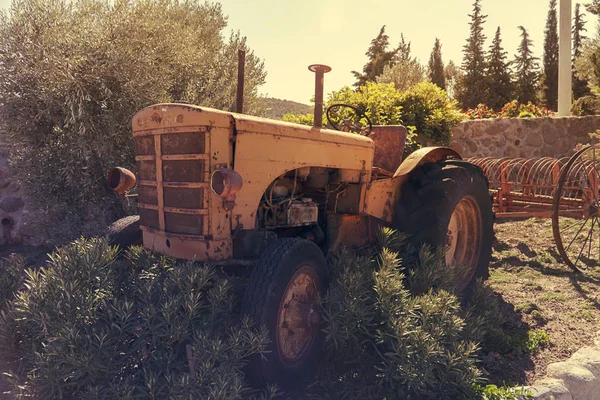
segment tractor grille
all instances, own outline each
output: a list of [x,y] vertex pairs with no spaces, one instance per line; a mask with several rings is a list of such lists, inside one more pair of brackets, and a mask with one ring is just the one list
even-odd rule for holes
[[206,193],[209,177],[207,136],[204,131],[191,132],[159,133],[135,137],[137,171],[139,190],[138,205],[141,225],[146,228],[182,235],[207,235],[207,215],[208,205]]

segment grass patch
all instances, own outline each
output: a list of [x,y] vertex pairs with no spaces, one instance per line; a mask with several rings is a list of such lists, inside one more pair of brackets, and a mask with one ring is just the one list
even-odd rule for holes
[[535,257],[535,261],[537,261],[542,264],[552,264],[556,263],[556,259],[555,258],[550,252],[546,251],[542,251],[538,253],[539,254]]
[[592,310],[584,309],[585,310],[581,310],[575,311],[570,313],[569,316],[576,319],[583,320],[587,322],[593,322],[597,319],[595,314]]
[[539,296],[538,295],[538,300],[542,301],[551,302],[563,302],[567,301],[567,296],[561,293],[551,292],[549,293],[544,293]]
[[522,387],[520,388],[516,387],[504,386],[499,387],[495,385],[488,385],[484,388],[482,388],[482,400],[502,400],[525,399],[532,399],[533,397],[532,392]]
[[500,283],[505,283],[514,282],[515,278],[513,275],[507,272],[503,269],[496,268],[490,270],[490,276],[489,280],[493,282]]
[[549,346],[551,342],[547,333],[542,330],[530,331],[532,330],[522,330],[512,333],[509,337],[509,341],[514,349],[512,353],[516,355],[529,354],[535,354],[540,350]]
[[530,315],[538,324],[543,325],[547,323],[548,322],[548,318],[544,316],[540,310],[533,310]]
[[542,291],[543,289],[544,288],[540,285],[534,282],[526,282],[522,285],[525,287],[530,288],[533,290],[538,291]]
[[522,312],[526,314],[530,314],[531,312],[535,310],[539,310],[539,307],[534,303],[530,302],[526,302],[521,304],[520,304],[515,307],[516,311]]
[[518,273],[518,277],[524,279],[530,280],[534,280],[539,278],[543,275],[540,272],[528,266],[524,266],[526,267],[519,267],[515,269]]

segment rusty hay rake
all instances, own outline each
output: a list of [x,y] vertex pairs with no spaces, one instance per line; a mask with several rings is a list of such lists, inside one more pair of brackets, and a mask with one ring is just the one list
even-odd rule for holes
[[590,145],[579,150],[572,156],[558,159],[546,157],[534,159],[514,158],[472,158],[467,160],[481,167],[489,181],[494,211],[497,218],[551,218],[554,240],[559,253],[567,265],[578,272],[600,265],[600,194],[599,190],[600,174],[600,145]]

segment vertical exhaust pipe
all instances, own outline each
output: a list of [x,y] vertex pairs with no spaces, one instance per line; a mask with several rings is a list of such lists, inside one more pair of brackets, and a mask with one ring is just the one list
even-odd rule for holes
[[324,74],[331,71],[331,67],[325,65],[317,64],[313,64],[308,67],[310,71],[315,72],[315,97],[314,120],[314,127],[320,128],[322,127],[323,105],[324,83]]
[[245,54],[246,56],[245,50],[239,49],[238,52],[238,70],[237,85],[236,108],[236,113],[243,113],[244,95],[245,71]]

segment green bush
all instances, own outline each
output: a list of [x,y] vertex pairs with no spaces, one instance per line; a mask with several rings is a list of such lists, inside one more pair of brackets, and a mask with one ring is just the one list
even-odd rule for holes
[[[246,356],[263,352],[267,337],[264,329],[259,330],[237,316],[239,294],[243,288],[238,278],[224,277],[211,267],[190,262],[180,262],[137,248],[130,249],[123,259],[116,259],[116,251],[102,239],[79,240],[52,253],[48,266],[38,270],[26,270],[23,286],[18,284],[22,264],[16,257],[9,260],[0,274],[0,282],[8,293],[0,318],[0,359],[6,373],[0,387],[5,387],[10,398],[193,398],[234,399],[254,395],[245,384],[243,372]],[[521,341],[503,331],[504,319],[495,296],[489,287],[478,282],[471,302],[463,308],[455,295],[455,276],[462,271],[444,266],[444,251],[410,246],[405,236],[386,229],[382,233],[378,244],[355,256],[344,252],[330,257],[329,274],[332,282],[323,301],[326,354],[314,380],[297,397],[362,399],[369,398],[406,399],[452,399],[489,398],[513,390],[485,386],[478,365],[478,357],[489,352],[511,353],[518,348],[529,353],[548,344],[541,332],[526,334]],[[264,396],[276,394],[275,389],[269,389]]]
[[591,96],[585,96],[578,99],[574,102],[571,111],[574,115],[578,116],[599,115],[600,113],[600,99],[596,96],[589,95]]
[[[406,245],[404,238],[384,230],[382,249],[353,260],[349,256],[334,257],[332,264],[332,284],[324,302],[325,330],[330,356],[327,362],[329,391],[343,398],[378,398],[397,399],[414,398],[449,399],[474,398],[477,394],[475,385],[482,381],[476,364],[477,342],[465,337],[466,322],[462,316],[460,303],[452,293],[453,285],[445,285],[451,281],[443,276],[422,294],[418,281],[423,281],[418,268],[405,277],[405,272],[418,266],[425,267],[422,271],[431,271],[436,268],[444,275],[449,269],[441,267],[440,258],[444,253],[434,254],[425,248],[417,251]],[[410,292],[409,288],[418,288],[418,294]]]
[[427,82],[422,82],[403,93],[401,104],[402,108],[402,121],[405,126],[415,126],[417,134],[436,144],[450,145],[451,140],[451,132],[454,127],[464,120],[464,118],[458,109],[456,101],[450,100],[444,90],[440,89],[437,85]]
[[[403,92],[396,89],[393,83],[380,83],[369,82],[355,91],[349,87],[345,87],[329,95],[325,108],[337,103],[349,104],[363,110],[374,125],[405,125],[409,130],[409,136],[407,142],[407,149],[409,153],[421,147],[418,143],[429,143],[439,145],[448,145],[451,140],[451,130],[463,120],[463,116],[458,109],[454,100],[450,100],[445,92],[434,84],[426,82],[420,83]],[[312,114],[300,115],[288,114],[283,117],[283,121],[312,125],[314,119]],[[351,111],[347,110],[345,117],[351,117]],[[324,126],[328,121],[324,120]]]
[[11,256],[0,261],[0,311],[3,310],[7,303],[11,301],[15,294],[21,281],[21,277],[24,269],[25,262],[24,258],[17,255],[11,255]]
[[245,106],[250,113],[258,111],[257,87],[265,81],[264,65],[248,48],[244,38],[237,33],[226,34],[226,19],[218,4],[170,0],[158,1],[136,0],[129,1],[73,0],[14,0],[10,12],[0,13],[0,130],[20,143],[13,161],[13,173],[19,177],[31,199],[36,200],[40,218],[55,241],[71,239],[81,233],[97,233],[124,210],[105,184],[107,169],[118,165],[130,168],[134,167],[134,148],[131,133],[131,119],[135,112],[152,104],[179,100],[221,109],[232,109],[235,99],[238,48],[246,49],[246,67]]
[[156,256],[140,248],[130,250],[125,261],[116,260],[116,250],[100,239],[86,240],[80,239],[51,255],[48,266],[38,270],[27,270],[24,287],[3,311],[0,320],[0,350],[3,360],[9,364],[10,372],[4,377],[8,380],[10,397],[45,399],[61,398],[96,399],[164,399],[168,398],[235,399],[247,392],[242,371],[246,357],[263,351],[266,341],[266,332],[252,329],[248,321],[239,322],[232,313],[234,305],[234,282],[219,277],[214,268],[190,262],[175,264],[174,260]]

